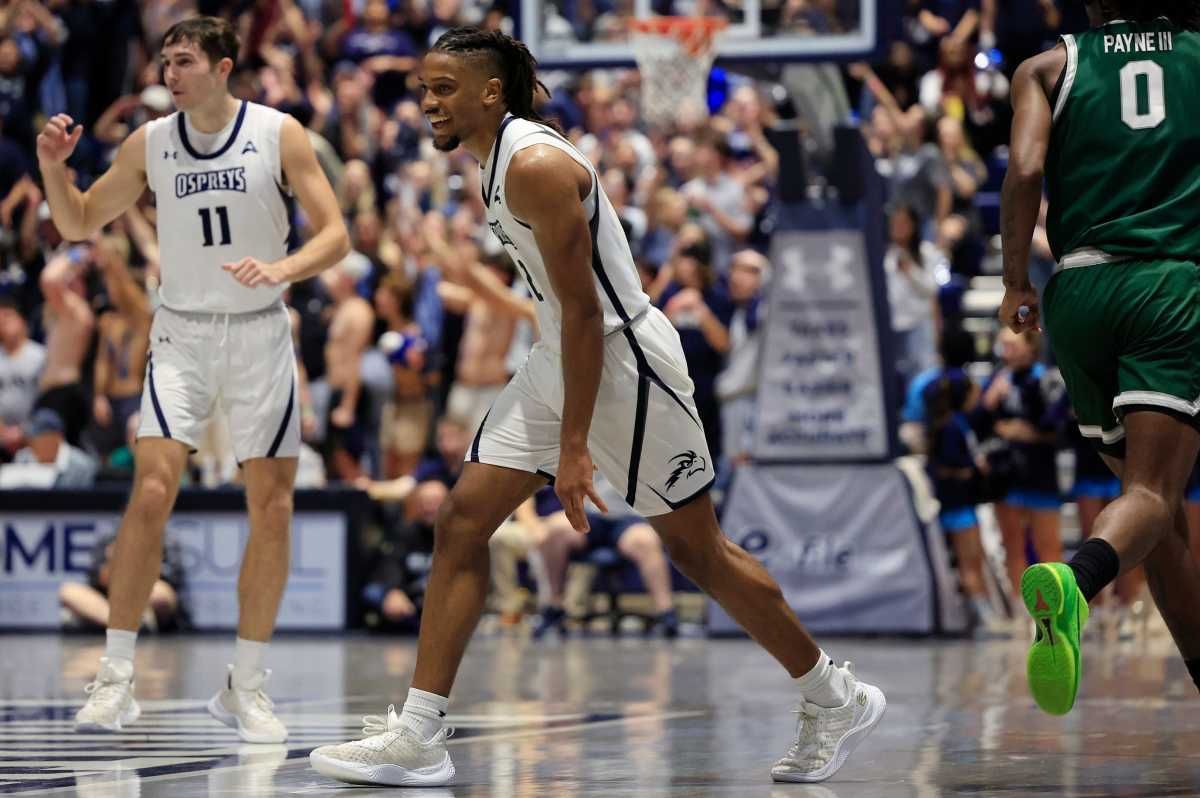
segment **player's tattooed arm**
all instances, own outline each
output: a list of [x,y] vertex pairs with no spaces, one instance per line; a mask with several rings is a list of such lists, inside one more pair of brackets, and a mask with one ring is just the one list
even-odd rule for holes
[[64,239],[71,241],[84,240],[113,220],[136,202],[146,188],[145,127],[140,128],[130,135],[121,146],[112,165],[86,192],[82,192],[74,185],[66,161],[74,151],[83,131],[82,125],[75,124],[71,117],[65,114],[57,114],[49,120],[37,138],[37,155],[52,219]]
[[289,116],[283,121],[280,132],[280,155],[282,168],[287,181],[316,232],[300,249],[273,265],[278,266],[276,282],[296,282],[316,275],[340,261],[350,250],[350,240],[333,190],[320,167],[307,134],[297,120]]
[[505,196],[511,211],[531,226],[562,315],[561,352],[564,385],[559,468],[554,487],[575,530],[588,531],[584,502],[588,498],[604,509],[592,483],[592,465],[587,443],[603,365],[603,314],[592,271],[592,239],[583,199],[591,188],[592,174],[563,151],[547,145],[533,145],[514,154],[507,171]]
[[1000,321],[1016,331],[1035,328],[1039,325],[1038,297],[1029,280],[1028,265],[1032,240],[1041,204],[1044,170],[1052,124],[1052,111],[1041,73],[1052,65],[1047,58],[1056,54],[1052,51],[1028,60],[1020,66],[1014,76],[1012,93],[1014,110],[1008,170],[1003,185],[1001,203],[1001,229],[1003,249],[1003,281],[1006,291],[1000,310]]

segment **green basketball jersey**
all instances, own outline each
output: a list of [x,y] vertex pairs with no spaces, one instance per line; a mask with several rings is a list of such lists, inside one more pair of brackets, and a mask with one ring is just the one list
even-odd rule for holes
[[1075,253],[1072,259],[1096,261],[1095,249],[1114,256],[1200,260],[1200,34],[1175,27],[1165,17],[1150,23],[1113,22],[1078,35],[1063,36],[1068,61],[1053,102],[1053,126],[1046,167],[1049,210],[1047,226],[1050,245],[1056,260]]

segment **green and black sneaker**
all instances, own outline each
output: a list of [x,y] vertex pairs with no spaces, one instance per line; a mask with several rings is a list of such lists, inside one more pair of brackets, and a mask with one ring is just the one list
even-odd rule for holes
[[1073,572],[1068,565],[1061,563],[1045,563],[1030,566],[1021,577],[1021,592],[1026,607],[1036,624],[1036,634],[1028,655],[1027,672],[1030,691],[1040,708],[1052,715],[1065,715],[1073,706],[1079,685],[1081,666],[1080,637],[1089,614],[1088,605],[1077,585]]

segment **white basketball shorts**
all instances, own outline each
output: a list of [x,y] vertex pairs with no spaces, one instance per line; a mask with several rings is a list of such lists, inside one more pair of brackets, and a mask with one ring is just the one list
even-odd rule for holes
[[[648,517],[672,512],[708,490],[714,479],[714,469],[692,394],[693,390],[678,333],[663,314],[653,306],[623,330],[606,335],[603,370],[589,435],[589,451],[598,470],[619,490],[638,514]],[[540,342],[531,349],[530,356],[496,400],[477,432],[467,455],[467,460],[541,474],[552,480],[557,471],[559,459],[563,377],[560,353]]]
[[281,302],[258,312],[235,314],[180,312],[161,307],[155,313],[150,333],[150,353],[143,389],[138,437],[160,437],[178,440],[194,450],[213,414],[218,408],[227,418],[237,462],[264,457],[297,457],[300,443],[300,413],[296,370],[289,315]]

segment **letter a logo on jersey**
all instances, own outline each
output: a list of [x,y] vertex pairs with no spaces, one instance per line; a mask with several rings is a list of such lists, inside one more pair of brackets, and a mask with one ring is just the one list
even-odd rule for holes
[[255,146],[252,141],[247,141],[242,150],[240,154],[245,154],[249,152],[257,153],[258,152]]

